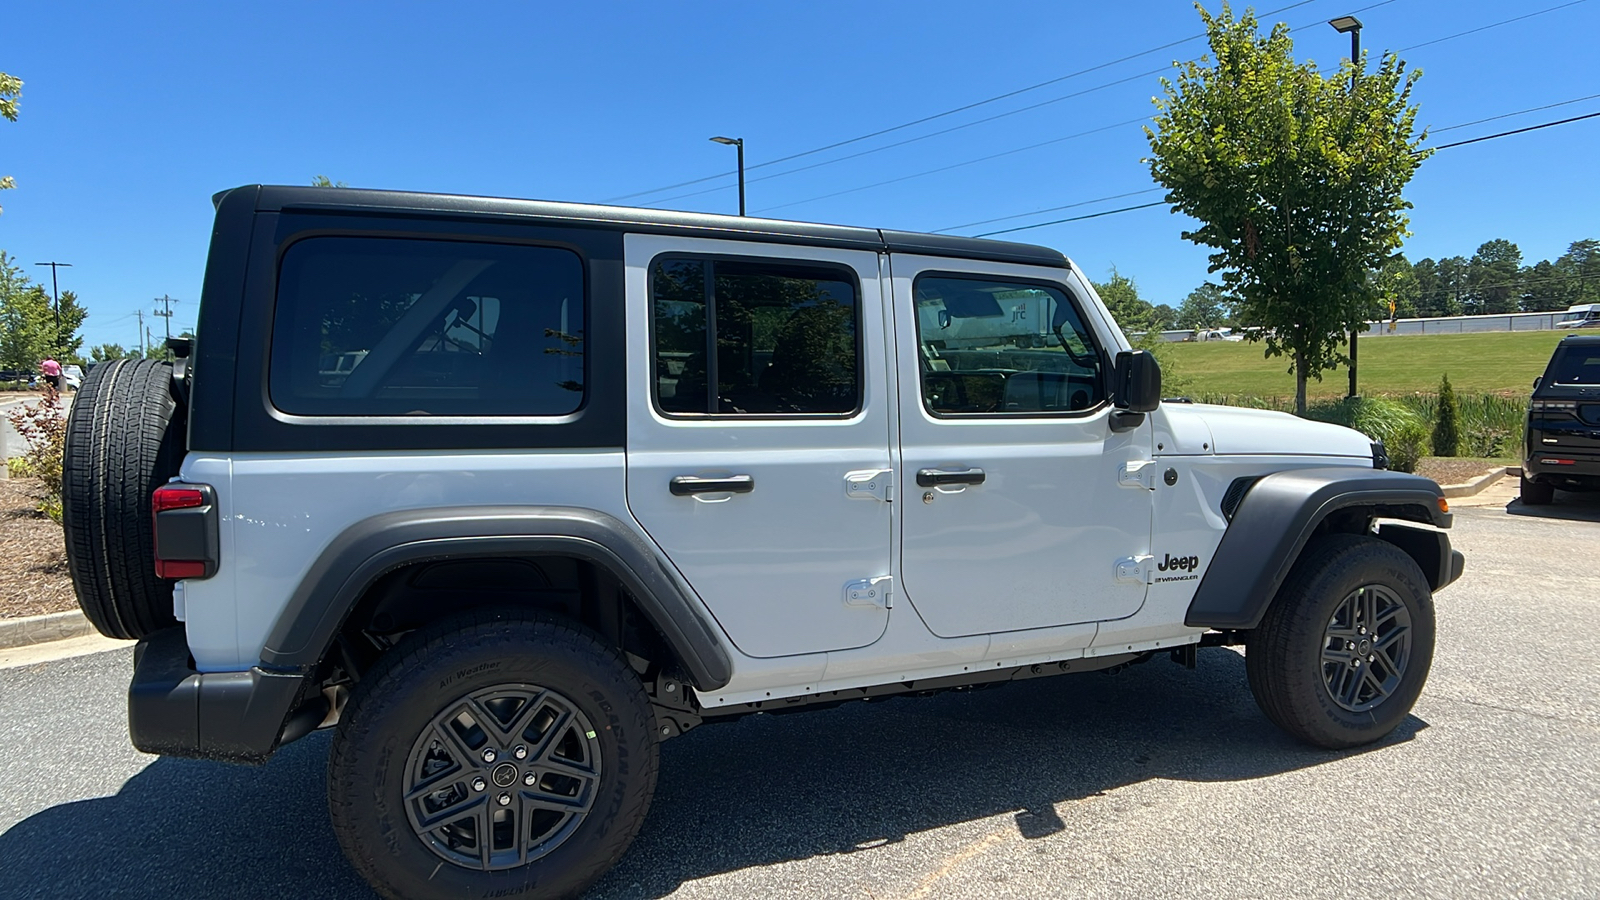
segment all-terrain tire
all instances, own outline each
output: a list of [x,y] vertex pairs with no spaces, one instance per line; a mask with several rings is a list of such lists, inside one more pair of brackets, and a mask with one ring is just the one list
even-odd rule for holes
[[[468,897],[564,898],[577,895],[604,874],[627,850],[648,812],[657,777],[658,751],[652,710],[638,677],[615,649],[572,622],[520,611],[482,610],[445,620],[410,634],[363,676],[341,715],[328,766],[329,807],[334,831],[350,862],[381,895],[398,900],[441,900]],[[520,810],[547,786],[541,779],[526,791],[524,778],[543,779],[546,740],[528,736],[517,718],[539,701],[495,707],[505,696],[517,695],[549,698],[581,727],[569,733],[597,775],[582,791],[591,803],[588,812],[556,837],[544,838]],[[513,858],[479,864],[500,846],[499,825],[473,824],[433,831],[418,823],[420,816],[492,815],[504,798],[506,815],[521,823],[505,839]],[[507,720],[458,731],[459,743],[443,731],[503,709]],[[478,842],[485,833],[495,835],[486,852]]]
[[[1309,543],[1258,626],[1247,638],[1246,669],[1249,683],[1259,707],[1272,722],[1303,741],[1323,748],[1340,749],[1366,744],[1386,736],[1406,718],[1420,694],[1431,665],[1435,635],[1434,607],[1428,582],[1415,561],[1393,544],[1365,535],[1334,534]],[[1369,599],[1377,615],[1349,617]],[[1401,651],[1397,628],[1402,621],[1409,634]],[[1360,646],[1360,653],[1345,650],[1345,643]],[[1370,681],[1359,680],[1363,673],[1370,673]]]
[[155,577],[151,492],[177,474],[185,450],[184,410],[174,401],[171,363],[151,360],[113,360],[92,367],[74,397],[67,423],[62,474],[63,520],[68,566],[81,609],[103,635],[121,639],[139,638],[174,624],[171,584]]
[[1520,478],[1520,498],[1522,503],[1529,506],[1550,504],[1554,498],[1554,487],[1547,484],[1531,481],[1525,475]]

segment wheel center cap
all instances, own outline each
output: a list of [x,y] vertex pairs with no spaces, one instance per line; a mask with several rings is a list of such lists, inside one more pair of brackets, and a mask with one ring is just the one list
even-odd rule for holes
[[1362,639],[1359,643],[1357,649],[1358,655],[1364,656],[1370,654],[1372,649],[1372,643],[1370,639]]
[[495,785],[502,788],[510,786],[516,782],[518,774],[516,767],[509,763],[503,763],[492,770],[491,779]]

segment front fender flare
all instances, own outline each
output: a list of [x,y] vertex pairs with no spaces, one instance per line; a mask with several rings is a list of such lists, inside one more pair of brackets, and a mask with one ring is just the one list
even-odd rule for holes
[[261,654],[262,665],[273,670],[305,670],[320,663],[344,621],[365,591],[383,574],[404,565],[429,560],[513,556],[572,556],[611,570],[638,602],[640,609],[679,656],[698,690],[713,691],[725,686],[732,677],[732,661],[717,632],[692,597],[651,546],[619,520],[602,512],[582,508],[524,506],[520,507],[461,507],[398,511],[361,520],[336,538],[319,556],[279,616]]
[[[1386,517],[1416,521],[1442,529],[1450,527],[1452,516],[1441,509],[1442,489],[1430,479],[1405,473],[1347,467],[1330,467],[1283,471],[1260,478],[1248,491],[1239,504],[1192,599],[1184,621],[1189,627],[1223,629],[1251,629],[1257,625],[1311,536],[1330,514],[1353,507],[1369,511],[1368,519]],[[1443,558],[1451,559],[1447,537],[1437,532]],[[1434,564],[1434,572],[1425,571],[1433,582],[1440,566]]]

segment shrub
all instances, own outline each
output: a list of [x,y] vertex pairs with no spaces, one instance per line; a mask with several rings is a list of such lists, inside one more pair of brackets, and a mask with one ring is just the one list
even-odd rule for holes
[[1377,397],[1356,397],[1316,402],[1307,409],[1306,417],[1314,420],[1333,423],[1360,431],[1374,440],[1381,440],[1388,447],[1398,441],[1402,433],[1410,429],[1425,429],[1422,420],[1405,404],[1392,399]]
[[8,414],[10,422],[30,448],[20,458],[20,463],[8,460],[8,472],[24,472],[30,476],[39,478],[47,495],[39,502],[39,509],[59,524],[62,517],[62,468],[66,422],[61,408],[59,394],[47,384],[42,398],[38,402],[23,405]]
[[1432,447],[1434,455],[1442,457],[1458,457],[1462,441],[1459,428],[1460,410],[1447,374],[1442,379],[1437,402],[1437,411],[1432,433]]
[[1428,430],[1418,422],[1401,428],[1392,441],[1385,441],[1385,447],[1389,456],[1390,468],[1396,471],[1407,472],[1414,472],[1419,461],[1425,453],[1430,438]]

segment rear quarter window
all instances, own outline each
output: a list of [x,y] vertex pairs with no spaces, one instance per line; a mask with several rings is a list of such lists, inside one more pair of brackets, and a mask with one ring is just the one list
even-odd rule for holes
[[272,405],[285,413],[318,416],[557,416],[575,412],[584,403],[584,265],[575,252],[556,248],[470,242],[350,237],[311,237],[292,244],[281,258],[268,374]]
[[1569,346],[1558,350],[1550,365],[1551,378],[1547,379],[1559,384],[1582,385],[1600,385],[1600,346],[1586,347]]

